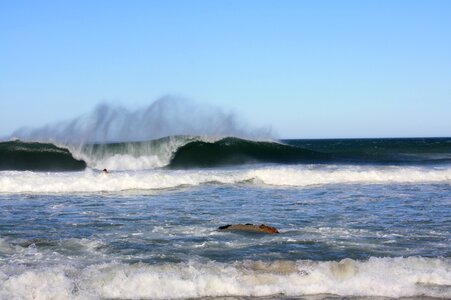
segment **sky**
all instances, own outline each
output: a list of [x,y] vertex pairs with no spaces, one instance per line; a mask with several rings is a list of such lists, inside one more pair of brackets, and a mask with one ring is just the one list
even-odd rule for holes
[[219,107],[237,114],[254,126],[270,126],[279,138],[326,138],[451,136],[451,1],[320,1],[267,1],[263,0],[193,1],[5,1],[0,1],[0,136],[6,136],[19,127],[26,126],[36,127],[73,118],[91,111],[100,103],[120,104],[133,109],[147,106],[155,100],[168,95]]

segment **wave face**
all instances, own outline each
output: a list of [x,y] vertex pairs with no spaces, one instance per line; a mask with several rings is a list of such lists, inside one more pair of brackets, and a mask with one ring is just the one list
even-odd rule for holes
[[49,143],[27,143],[19,141],[0,142],[0,170],[22,170],[45,171],[76,171],[86,169],[86,164],[84,161],[75,159],[69,150]]
[[215,142],[195,141],[186,144],[178,148],[171,160],[169,166],[175,168],[204,167],[213,167],[227,165],[234,165],[250,163],[280,163],[284,164],[291,163],[308,163],[321,162],[328,159],[329,155],[318,152],[297,147],[273,142],[262,142],[252,141],[235,138],[225,138]]

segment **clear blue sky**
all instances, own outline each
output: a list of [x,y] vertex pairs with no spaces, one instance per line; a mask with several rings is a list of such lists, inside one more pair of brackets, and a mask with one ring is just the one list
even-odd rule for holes
[[120,103],[132,108],[147,105],[161,96],[171,94],[223,107],[237,112],[255,125],[271,125],[283,138],[435,136],[451,136],[451,1],[229,1],[18,1],[0,1],[0,137],[23,125],[37,126],[74,117],[91,111],[98,102]]

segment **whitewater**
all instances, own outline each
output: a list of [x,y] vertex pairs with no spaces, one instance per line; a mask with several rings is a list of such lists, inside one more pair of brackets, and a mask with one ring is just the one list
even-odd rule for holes
[[451,183],[451,169],[447,168],[404,167],[394,166],[345,166],[329,165],[325,166],[307,165],[300,166],[258,166],[250,168],[246,167],[234,169],[182,170],[169,170],[125,171],[111,172],[107,175],[91,169],[80,172],[48,172],[44,173],[32,172],[4,171],[0,173],[0,193],[84,193],[107,192],[145,191],[174,188],[186,186],[197,186],[207,184],[234,184],[282,187],[304,187],[314,185],[343,184],[353,184],[426,183]]
[[[9,140],[0,143],[0,299],[169,299],[230,297],[234,299],[273,298],[281,299],[418,298],[424,299],[451,298],[451,138],[419,139],[289,140],[281,141],[246,139],[233,137],[169,136],[140,142],[90,143]],[[265,224],[278,228],[280,234],[239,233],[218,231],[219,226],[244,223]]]

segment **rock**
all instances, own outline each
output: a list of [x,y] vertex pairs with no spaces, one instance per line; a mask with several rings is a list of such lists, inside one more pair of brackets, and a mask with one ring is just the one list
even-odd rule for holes
[[254,232],[270,234],[275,234],[280,232],[276,229],[276,228],[262,224],[258,225],[250,224],[227,224],[229,225],[221,226],[217,229],[219,230],[228,231],[235,231]]

